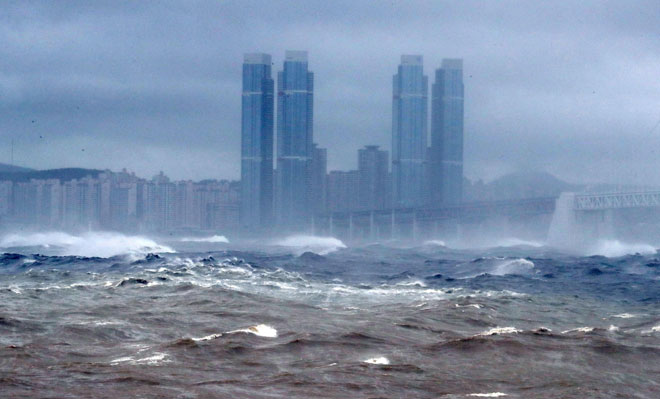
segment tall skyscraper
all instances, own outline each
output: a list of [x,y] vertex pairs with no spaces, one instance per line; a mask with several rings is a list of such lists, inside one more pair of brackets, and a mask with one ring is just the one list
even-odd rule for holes
[[430,179],[430,186],[432,190],[432,205],[438,205],[456,204],[462,202],[463,190],[463,146],[464,124],[464,103],[463,66],[462,59],[443,59],[441,68],[436,70],[435,82],[432,88],[431,156]]
[[307,51],[286,51],[283,71],[278,72],[278,118],[277,122],[278,142],[277,166],[278,172],[278,206],[277,215],[279,224],[296,229],[305,228],[311,224],[311,207],[310,202],[313,147],[313,73],[308,71]]
[[359,208],[367,210],[383,209],[387,207],[388,193],[388,152],[379,149],[379,147],[374,145],[370,145],[358,150],[359,195]]
[[393,78],[392,150],[393,206],[398,207],[413,207],[422,205],[425,201],[426,191],[426,183],[424,177],[425,154],[427,146],[427,124],[428,78],[423,73],[423,57],[419,55],[402,55],[397,74]]
[[244,56],[242,83],[243,85],[242,96],[241,193],[240,222],[244,228],[257,228],[270,224],[272,220],[273,194],[273,130],[274,84],[271,74],[271,55],[258,53],[251,53]]

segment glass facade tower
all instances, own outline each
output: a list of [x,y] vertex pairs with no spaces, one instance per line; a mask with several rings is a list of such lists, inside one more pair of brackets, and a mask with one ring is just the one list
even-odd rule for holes
[[424,204],[426,196],[425,166],[427,143],[427,125],[428,79],[423,73],[423,57],[419,55],[402,55],[397,74],[393,78],[392,147],[392,173],[393,207],[415,207]]
[[273,193],[273,166],[274,84],[271,74],[271,55],[259,53],[251,53],[244,56],[242,80],[241,164],[241,194],[240,221],[243,228],[257,228],[269,225],[272,221]]
[[313,142],[313,73],[308,71],[307,51],[286,51],[283,71],[278,72],[278,83],[277,92],[278,106],[277,135],[278,201],[277,217],[280,225],[297,229],[306,228],[311,224],[311,206],[310,202],[312,170]]
[[435,82],[432,88],[431,154],[431,162],[430,185],[432,192],[432,205],[448,205],[461,203],[463,194],[463,147],[464,125],[464,99],[463,66],[462,59],[443,59],[441,68],[436,70]]

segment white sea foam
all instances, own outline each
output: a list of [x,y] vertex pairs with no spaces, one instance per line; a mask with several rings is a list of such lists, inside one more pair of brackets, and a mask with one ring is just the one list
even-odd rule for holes
[[611,317],[616,318],[623,318],[623,319],[639,317],[637,315],[628,313],[621,313],[623,314],[619,314],[611,316]]
[[381,356],[382,357],[376,357],[367,359],[363,361],[365,363],[377,365],[389,365],[390,363],[389,359],[385,357]]
[[203,341],[207,341],[219,338],[220,337],[224,335],[221,333],[214,333],[216,334],[211,334],[203,337],[197,338],[190,338],[194,341],[198,342]]
[[150,252],[167,253],[175,252],[172,248],[159,244],[148,238],[140,236],[127,236],[122,234],[109,232],[92,232],[77,236],[62,232],[49,232],[45,233],[10,234],[0,238],[0,247],[33,246],[40,246],[46,248],[53,248],[58,255],[69,255],[93,257],[109,257],[122,254],[133,255],[145,254]]
[[651,328],[651,331],[654,332],[660,332],[660,325],[656,326],[655,326]]
[[125,363],[136,365],[155,365],[163,363],[167,363],[172,361],[168,359],[168,355],[165,353],[156,352],[151,356],[146,357],[137,359],[131,356],[123,357],[115,359],[110,362],[111,365],[116,365],[120,364]]
[[247,328],[230,331],[229,330],[228,334],[237,333],[248,333],[253,334],[257,336],[269,338],[277,338],[278,334],[276,329],[268,325],[264,324],[258,324],[260,325],[251,326]]
[[185,237],[180,239],[181,242],[192,242],[215,243],[229,243],[229,240],[223,235],[212,235],[214,236],[206,237]]
[[619,327],[614,325],[610,325],[608,329],[608,331],[613,332],[617,332],[621,329]]
[[586,251],[586,255],[601,255],[607,257],[618,257],[636,253],[645,254],[655,254],[657,249],[653,246],[648,244],[640,243],[630,244],[632,243],[626,243],[616,240],[601,240],[592,246]]
[[298,255],[310,251],[321,255],[325,255],[343,248],[348,247],[340,240],[333,237],[326,237],[303,235],[294,235],[274,243],[275,245],[293,248]]
[[479,397],[498,397],[509,396],[505,393],[499,392],[494,392],[492,393],[476,393],[468,394],[468,396]]
[[483,306],[484,305],[476,304],[469,304],[465,305],[455,304],[455,307],[459,308],[472,307],[477,309],[481,309]]
[[562,334],[568,334],[566,333],[576,332],[589,333],[594,331],[594,327],[580,327],[578,328],[571,329],[563,331],[562,330]]
[[496,327],[488,330],[482,333],[478,334],[480,336],[489,336],[496,335],[509,334],[513,334],[522,332],[522,330],[520,330],[514,327]]

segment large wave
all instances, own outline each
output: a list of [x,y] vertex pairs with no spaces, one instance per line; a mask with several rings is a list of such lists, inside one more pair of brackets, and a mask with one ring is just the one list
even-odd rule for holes
[[347,248],[347,246],[339,239],[332,237],[326,237],[306,235],[294,235],[275,242],[275,245],[292,248],[297,255],[301,254],[305,252],[313,252],[321,255],[325,255],[343,248]]
[[90,232],[77,236],[62,232],[47,232],[43,233],[8,234],[0,239],[0,247],[4,248],[19,247],[40,247],[48,252],[58,255],[72,255],[90,257],[108,257],[125,254],[132,255],[146,254],[150,252],[159,253],[170,253],[175,252],[172,248],[159,244],[148,238],[140,236],[131,236],[110,232]]

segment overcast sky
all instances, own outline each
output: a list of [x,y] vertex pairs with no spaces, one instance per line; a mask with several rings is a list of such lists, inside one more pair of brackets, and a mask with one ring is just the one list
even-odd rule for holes
[[467,177],[490,179],[514,170],[544,170],[573,182],[660,183],[660,128],[653,128],[660,120],[660,0],[639,1],[309,1],[42,1],[4,1],[0,7],[0,162],[10,163],[10,140],[15,140],[14,163],[35,168],[84,167],[119,169],[125,167],[147,178],[161,170],[175,179],[232,178],[239,177],[241,63],[244,52],[272,53],[275,72],[281,69],[285,49],[309,51],[309,67],[315,74],[314,138],[321,146],[328,147],[329,169],[354,169],[357,149],[368,143],[390,148],[392,77],[402,54],[422,54],[430,83],[443,58],[464,58],[465,89],[465,169]]

